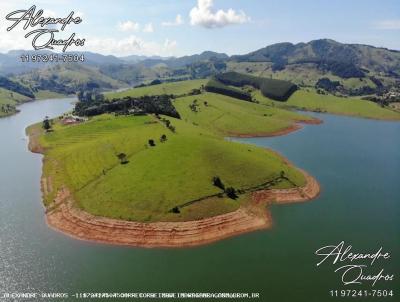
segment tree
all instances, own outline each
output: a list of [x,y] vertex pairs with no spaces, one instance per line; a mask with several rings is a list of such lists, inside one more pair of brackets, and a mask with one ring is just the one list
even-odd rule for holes
[[221,177],[215,176],[214,176],[212,180],[214,186],[215,186],[223,190],[225,190],[225,187],[220,178]]
[[153,139],[150,139],[149,138],[148,143],[151,147],[154,147],[155,145],[155,143]]
[[208,107],[206,106],[208,106],[208,102],[206,101],[204,101],[204,106]]
[[164,133],[160,138],[160,142],[165,142],[167,139],[167,137]]
[[49,118],[46,116],[43,122],[43,125],[42,126],[45,131],[46,129],[46,132],[50,131],[51,127],[52,128]]
[[172,212],[177,214],[180,213],[180,210],[178,206],[175,206],[172,210]]
[[121,164],[125,164],[128,163],[127,156],[125,153],[119,153],[117,156],[120,161]]
[[238,197],[236,193],[236,191],[233,187],[230,187],[226,188],[225,192],[228,197],[232,199],[237,199]]

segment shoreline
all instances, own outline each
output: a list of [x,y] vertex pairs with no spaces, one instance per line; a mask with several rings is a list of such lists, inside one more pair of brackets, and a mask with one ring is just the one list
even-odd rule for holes
[[[74,201],[67,187],[61,188],[56,194],[53,207],[45,207],[46,224],[52,229],[73,238],[81,240],[105,244],[149,248],[178,248],[198,246],[207,244],[242,234],[265,229],[272,227],[273,221],[268,206],[272,204],[295,203],[308,201],[317,197],[320,192],[320,186],[316,179],[304,171],[299,169],[306,179],[306,183],[304,187],[285,189],[279,189],[261,190],[251,193],[249,205],[242,206],[235,211],[199,220],[180,222],[155,222],[147,223],[127,221],[103,217],[95,216],[74,206]],[[37,140],[41,132],[26,129],[29,139],[28,147],[31,152],[43,154],[44,149]],[[48,179],[41,176],[41,189],[43,197],[46,193]],[[291,132],[302,128],[297,123],[290,127]],[[292,165],[287,159],[277,153],[281,157],[289,164]],[[319,119],[311,123],[322,123]]]
[[0,115],[0,118],[3,118],[13,116],[21,112],[21,111],[18,107],[22,106],[26,104],[40,101],[49,100],[56,100],[69,98],[74,99],[75,97],[75,95],[65,95],[61,96],[54,97],[44,98],[46,97],[41,98],[37,98],[31,99],[24,101],[18,102],[14,105],[16,110],[16,111],[9,114],[4,115]]
[[[400,116],[399,118],[375,117],[366,116],[348,113],[342,112],[321,111],[319,111],[311,109],[307,109],[303,107],[291,106],[289,107],[293,110],[294,110],[306,113],[311,113],[324,114],[340,116],[355,118],[365,119],[370,120],[383,121],[396,122],[400,122]],[[387,109],[394,112],[399,113],[400,113],[400,112],[395,110],[386,108]]]
[[281,129],[271,132],[263,132],[247,134],[229,133],[228,137],[241,138],[247,138],[266,137],[272,137],[286,135],[293,132],[297,131],[303,128],[302,124],[311,125],[318,125],[323,123],[323,120],[321,120],[317,118],[314,118],[310,120],[298,120],[293,122],[289,127]]

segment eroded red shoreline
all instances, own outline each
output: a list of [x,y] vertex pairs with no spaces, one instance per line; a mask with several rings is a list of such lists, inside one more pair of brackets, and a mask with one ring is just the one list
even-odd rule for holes
[[301,188],[263,190],[252,193],[252,204],[240,208],[234,212],[194,221],[180,222],[163,222],[145,223],[125,221],[95,216],[74,207],[74,203],[67,189],[60,190],[57,195],[54,209],[46,213],[46,221],[51,228],[78,239],[110,244],[125,245],[150,248],[155,247],[187,247],[201,245],[210,243],[233,236],[270,227],[272,223],[272,219],[265,205],[276,203],[286,203],[307,201],[317,197],[320,191],[318,183],[313,177],[302,171],[306,178],[306,185]]
[[317,125],[323,123],[323,121],[319,119],[315,118],[314,119],[308,120],[299,120],[295,123],[286,128],[282,129],[272,132],[265,132],[267,133],[262,132],[247,134],[242,134],[233,132],[229,133],[229,136],[233,137],[242,138],[263,137],[272,137],[286,135],[290,133],[294,132],[303,128],[304,127],[300,124]]

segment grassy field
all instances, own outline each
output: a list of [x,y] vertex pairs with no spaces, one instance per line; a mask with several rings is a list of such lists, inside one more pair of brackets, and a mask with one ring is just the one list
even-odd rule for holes
[[254,91],[254,97],[263,104],[272,105],[283,107],[294,107],[301,110],[317,111],[367,118],[391,120],[400,120],[400,113],[394,111],[386,108],[381,107],[375,103],[368,101],[350,97],[345,98],[332,95],[321,95],[310,89],[306,90],[303,89],[296,92],[284,103],[271,100],[261,95],[259,91]]
[[[72,126],[54,125],[55,132],[43,134],[40,138],[41,144],[45,147],[44,176],[51,178],[53,191],[45,197],[45,203],[51,206],[55,191],[65,184],[72,192],[80,208],[96,215],[136,221],[177,221],[197,219],[233,211],[249,199],[244,193],[237,201],[225,197],[213,197],[182,208],[180,215],[168,212],[174,207],[195,199],[219,193],[221,190],[212,185],[212,176],[219,176],[227,187],[232,186],[237,189],[243,189],[261,184],[278,176],[281,171],[285,171],[291,181],[299,185],[304,185],[304,177],[298,170],[289,166],[278,156],[272,152],[254,146],[227,141],[204,128],[199,127],[185,121],[169,118],[177,130],[174,134],[152,116],[130,117],[116,117],[109,115],[103,115],[94,118],[84,124]],[[127,155],[129,162],[121,165],[116,155],[122,152]],[[274,187],[292,187],[290,183],[283,181]],[[150,148],[147,144],[149,139],[155,139],[156,146]],[[163,133],[167,135],[167,141],[161,143],[159,139]],[[41,128],[39,124],[31,127],[29,131]],[[229,104],[230,100],[224,100]]]
[[[174,105],[177,109],[183,119],[193,124],[225,136],[261,134],[268,134],[288,128],[295,122],[301,120],[308,120],[312,119],[308,116],[270,106],[243,101],[230,97],[213,93],[204,93],[200,95],[190,96],[179,98],[174,101]],[[192,111],[189,105],[193,103],[197,99],[198,108],[196,112]],[[208,102],[206,106],[204,102]]]
[[143,87],[135,88],[130,89],[119,92],[114,92],[106,93],[106,97],[109,99],[116,98],[121,98],[126,96],[137,97],[147,95],[151,96],[152,95],[169,94],[180,95],[185,94],[189,92],[193,89],[199,89],[203,85],[204,85],[209,81],[206,79],[202,79],[198,80],[194,80],[165,83]]

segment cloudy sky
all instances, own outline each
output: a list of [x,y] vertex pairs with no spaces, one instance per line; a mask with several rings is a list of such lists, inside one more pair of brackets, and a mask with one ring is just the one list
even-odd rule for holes
[[31,40],[23,37],[27,33],[20,24],[9,33],[5,29],[13,23],[6,20],[5,16],[15,10],[28,9],[34,4],[45,11],[43,16],[66,17],[72,10],[82,18],[82,23],[77,25],[69,25],[60,36],[66,37],[75,32],[77,37],[86,39],[85,46],[74,49],[121,56],[134,54],[147,55],[178,56],[210,50],[232,54],[240,54],[249,52],[273,43],[290,41],[294,43],[303,42],[321,38],[330,38],[341,42],[366,44],[400,50],[400,0],[333,0],[329,1],[307,0],[302,1],[288,0],[125,0],[104,1],[62,0],[44,0],[30,1],[14,0],[1,2],[0,7],[1,20],[0,25],[0,52],[6,52],[11,49],[32,49]]

